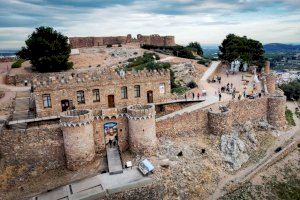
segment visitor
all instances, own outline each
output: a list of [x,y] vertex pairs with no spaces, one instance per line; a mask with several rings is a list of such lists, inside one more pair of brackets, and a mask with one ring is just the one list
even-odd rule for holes
[[184,97],[186,101],[187,99],[187,95],[185,93]]
[[262,95],[261,94],[260,92],[258,95],[260,99]]
[[241,94],[238,95],[238,100],[241,100]]
[[221,101],[222,96],[220,92],[219,95],[219,101]]
[[200,94],[199,91],[197,95],[199,101],[200,98]]
[[192,96],[193,101],[195,96],[194,92],[193,91]]
[[112,144],[112,140],[110,139],[109,138],[109,143],[111,149]]
[[246,98],[246,91],[244,91],[243,94],[244,98]]

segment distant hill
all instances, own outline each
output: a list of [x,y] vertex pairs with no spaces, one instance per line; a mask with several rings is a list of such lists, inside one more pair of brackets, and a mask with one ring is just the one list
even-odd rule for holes
[[280,52],[285,51],[300,51],[300,45],[294,45],[278,43],[272,43],[264,45],[264,50],[267,52],[282,51]]

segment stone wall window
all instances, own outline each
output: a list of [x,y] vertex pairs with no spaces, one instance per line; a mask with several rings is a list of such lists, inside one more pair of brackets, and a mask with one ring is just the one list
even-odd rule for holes
[[45,94],[41,97],[43,97],[43,104],[44,108],[50,108],[51,106],[51,99],[50,94]]
[[165,92],[165,84],[164,83],[160,83],[159,86],[159,90],[161,94],[164,94]]
[[99,89],[94,89],[93,92],[93,102],[100,102],[100,94]]
[[127,91],[127,87],[125,86],[124,85],[121,89],[121,98],[123,99],[127,99],[128,98]]
[[140,85],[135,85],[134,88],[134,95],[136,98],[140,97]]
[[84,91],[80,90],[82,91],[77,91],[77,100],[78,104],[84,104],[85,102],[85,100]]

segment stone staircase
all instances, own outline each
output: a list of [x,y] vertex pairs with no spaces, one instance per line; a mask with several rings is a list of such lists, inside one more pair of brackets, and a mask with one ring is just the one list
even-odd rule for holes
[[119,151],[117,147],[111,147],[107,146],[106,148],[109,172],[110,175],[114,174],[118,174],[123,173],[123,170],[122,163]]
[[[22,120],[27,119],[29,118],[30,96],[30,91],[23,91],[21,92],[17,92],[16,96],[15,107],[12,117],[12,121]],[[18,124],[12,125],[12,128],[15,129],[26,129],[27,125],[27,123],[20,123]]]

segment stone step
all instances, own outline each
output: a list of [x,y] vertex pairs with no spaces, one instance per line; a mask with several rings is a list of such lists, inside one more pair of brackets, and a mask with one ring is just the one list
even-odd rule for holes
[[108,162],[109,174],[116,174],[123,173],[123,169],[121,160],[118,148],[116,147],[112,147],[111,149],[108,145],[106,149],[107,151],[107,158]]

